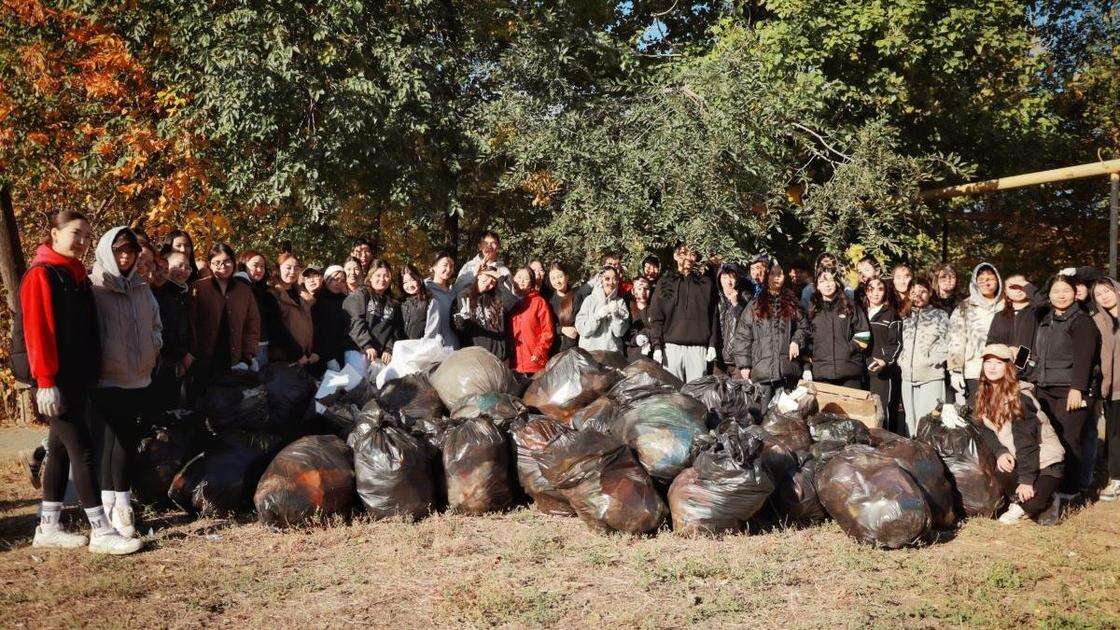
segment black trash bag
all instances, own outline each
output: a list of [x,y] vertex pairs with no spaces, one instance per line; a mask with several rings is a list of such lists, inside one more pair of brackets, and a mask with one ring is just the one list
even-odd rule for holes
[[769,405],[764,412],[762,423],[764,426],[770,421],[772,417],[778,416],[795,417],[805,421],[818,413],[820,409],[815,395],[808,393],[796,400],[797,405],[794,409],[786,411],[779,411],[777,404],[784,389],[780,389],[775,391]]
[[219,433],[229,429],[236,429],[250,431],[265,431],[273,429],[269,414],[267,391],[260,374],[246,370],[233,370],[216,378],[207,388],[196,404],[195,410],[209,420],[208,424],[214,432]]
[[632,362],[622,370],[622,375],[623,379],[627,379],[643,374],[649,377],[653,380],[666,385],[674,391],[679,391],[684,384],[682,380],[668,371],[660,364],[645,356],[642,356]]
[[640,461],[653,478],[669,481],[691,464],[700,444],[698,440],[707,434],[707,411],[704,406],[693,398],[679,393],[654,395],[639,399],[620,409],[614,423],[615,435],[625,441],[636,453]]
[[812,443],[812,438],[806,421],[795,414],[768,413],[764,417],[762,428],[772,435],[781,439],[782,443],[794,451],[807,451]]
[[249,512],[257,483],[268,464],[284,445],[283,438],[270,433],[260,432],[227,431],[221,435],[203,452],[188,462],[172,481],[168,496],[175,505],[187,512],[204,516],[215,516]]
[[414,420],[444,417],[446,409],[427,375],[423,373],[415,373],[386,382],[379,392],[377,398],[382,408],[388,413]]
[[362,380],[359,384],[349,391],[341,389],[317,401],[321,416],[342,436],[348,436],[359,421],[363,421],[361,412],[371,413],[375,408],[380,412],[380,406],[377,400],[377,391],[375,386],[367,380]]
[[530,420],[512,432],[512,438],[516,448],[517,475],[520,485],[532,500],[537,509],[546,514],[569,516],[575,514],[563,493],[544,477],[541,471],[540,455],[546,451],[550,443],[560,436],[575,431],[562,422],[543,416],[539,416]]
[[939,410],[919,420],[917,440],[931,445],[947,468],[959,510],[965,516],[977,516],[994,517],[1004,504],[1005,498],[1003,483],[996,467],[996,458],[981,438],[976,428],[971,422],[961,428],[949,428],[942,425]]
[[824,466],[834,456],[845,449],[849,444],[842,441],[830,440],[813,443],[808,451],[813,460],[816,462],[818,470]]
[[450,411],[450,417],[456,420],[483,417],[488,417],[502,427],[507,427],[516,420],[525,421],[528,416],[528,410],[525,404],[519,399],[509,394],[499,393],[487,393],[470,395],[463,399]]
[[593,350],[589,352],[596,361],[606,367],[612,368],[620,371],[625,369],[631,363],[625,355],[617,351],[599,350]]
[[602,532],[617,531],[639,534],[657,531],[667,515],[667,509],[651,478],[626,445],[613,436],[593,430],[583,430],[561,435],[552,441],[539,458],[543,475],[556,488],[560,489],[579,518],[593,530]]
[[481,347],[468,347],[456,351],[431,374],[430,381],[446,407],[452,409],[463,399],[473,394],[497,393],[518,394],[518,385],[511,370],[493,354]]
[[763,507],[776,485],[763,460],[764,445],[761,433],[743,430],[718,434],[702,446],[692,466],[675,478],[668,492],[668,500],[674,530],[685,535],[701,534],[715,536],[741,531],[749,520]]
[[313,412],[313,402],[317,386],[314,380],[302,367],[279,363],[267,365],[263,373],[263,379],[267,394],[267,405],[273,431],[293,438],[304,432],[309,417]]
[[852,444],[832,458],[816,476],[816,486],[819,499],[828,512],[848,535],[862,542],[892,549],[918,543],[929,534],[931,526],[931,513],[921,488],[909,473],[891,457],[866,444]]
[[924,442],[904,438],[881,429],[874,429],[872,433],[875,448],[881,453],[894,458],[895,462],[910,474],[921,489],[930,508],[933,528],[944,530],[952,528],[956,522],[956,516],[954,508],[955,501],[952,487],[947,477],[944,465],[932,446]]
[[610,398],[603,396],[573,414],[568,420],[568,425],[577,430],[588,428],[607,433],[612,432],[613,423],[618,411],[618,405]]
[[764,466],[776,483],[794,469],[800,465],[797,453],[799,449],[791,447],[791,441],[788,436],[774,435],[758,427],[751,427],[751,433],[759,437],[763,443],[760,458]]
[[151,427],[140,441],[136,453],[129,461],[131,485],[134,496],[139,503],[161,509],[172,507],[167,493],[175,476],[185,464],[201,452],[206,437],[200,418],[188,410],[172,410],[147,419],[147,424]]
[[442,477],[436,478],[438,453],[426,440],[411,433],[394,422],[369,423],[363,422],[357,425],[347,442],[353,451],[353,464],[357,493],[367,512],[375,519],[398,517],[418,520],[435,510],[439,494],[436,489],[443,481]]
[[809,525],[827,521],[828,515],[817,496],[815,481],[815,473],[818,465],[807,452],[796,452],[796,465],[790,468],[783,477],[777,479],[775,491],[770,498],[770,507],[778,520],[789,524]]
[[528,386],[524,396],[525,404],[537,409],[543,414],[562,420],[569,418],[575,412],[593,401],[612,387],[621,377],[619,370],[601,365],[588,351],[576,347],[554,356],[544,370],[537,374]]
[[681,393],[694,397],[722,419],[734,419],[743,425],[758,423],[762,415],[761,397],[756,386],[748,380],[733,379],[726,376],[713,374],[693,380],[682,387]]
[[313,522],[322,522],[336,515],[348,516],[354,505],[355,480],[350,448],[335,435],[315,435],[303,437],[288,445],[271,461],[257,485],[253,500],[260,521],[265,524],[280,527],[298,526]]
[[838,441],[847,444],[871,444],[871,437],[867,426],[860,421],[846,416],[829,413],[819,413],[812,417],[808,422],[809,431],[814,442]]
[[644,372],[640,372],[621,380],[608,391],[606,396],[612,400],[621,407],[631,405],[643,398],[652,396],[677,393],[678,390],[671,385],[667,384]]
[[448,506],[454,511],[474,515],[504,510],[512,504],[514,497],[513,481],[510,475],[510,449],[504,432],[489,418],[474,418],[465,420],[446,430],[442,437],[442,459],[447,485]]

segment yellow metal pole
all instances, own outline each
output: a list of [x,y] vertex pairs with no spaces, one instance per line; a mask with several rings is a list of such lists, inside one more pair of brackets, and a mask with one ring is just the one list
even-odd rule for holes
[[977,195],[1035,185],[1120,173],[1120,159],[1109,160],[1050,170],[1042,171],[924,191],[920,195],[925,200],[945,199],[955,197]]

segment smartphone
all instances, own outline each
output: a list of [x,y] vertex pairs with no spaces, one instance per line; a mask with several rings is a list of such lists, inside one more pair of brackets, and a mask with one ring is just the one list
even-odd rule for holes
[[1030,357],[1030,348],[1023,346],[1018,346],[1014,359],[1014,363],[1019,370],[1021,371],[1026,369],[1028,365]]

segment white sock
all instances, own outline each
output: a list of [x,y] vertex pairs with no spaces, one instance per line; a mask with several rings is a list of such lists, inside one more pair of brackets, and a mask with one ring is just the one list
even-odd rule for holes
[[97,507],[84,510],[90,523],[92,534],[99,535],[116,532],[112,526],[102,507]]
[[115,496],[114,506],[131,507],[131,491],[116,491]]
[[41,503],[40,526],[43,531],[58,531],[61,527],[61,514],[63,507],[63,502],[52,502],[44,501]]
[[101,501],[103,510],[106,515],[110,514],[115,503],[115,492],[111,490],[101,490]]

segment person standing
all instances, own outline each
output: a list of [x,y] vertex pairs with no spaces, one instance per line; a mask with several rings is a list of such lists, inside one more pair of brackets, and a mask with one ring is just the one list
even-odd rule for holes
[[1015,524],[1027,517],[1035,518],[1048,509],[1057,514],[1055,491],[1064,473],[1064,451],[1048,418],[1026,384],[1019,381],[1013,361],[1015,352],[1004,344],[989,344],[981,351],[982,370],[978,388],[972,397],[973,419],[982,440],[996,456],[999,471],[1015,475],[1018,484],[1008,498],[1012,501],[1007,511],[998,519],[1005,524]]
[[190,271],[188,279],[188,286],[200,278],[202,270],[199,266],[195,249],[192,237],[185,231],[178,229],[174,229],[165,236],[163,240],[163,245],[171,251],[177,252],[183,254],[187,259]]
[[1120,283],[1111,278],[1105,277],[1095,282],[1092,289],[1097,312],[1093,317],[1101,336],[1100,360],[1101,374],[1100,396],[1104,407],[1106,437],[1105,442],[1108,482],[1100,494],[1101,501],[1115,501],[1120,498],[1120,322]]
[[496,272],[499,277],[499,281],[508,288],[510,273],[509,268],[500,260],[501,250],[500,238],[495,232],[487,230],[478,240],[478,254],[462,266],[455,281],[456,294],[469,287],[474,283],[475,278],[482,268],[486,268]]
[[1035,391],[1045,413],[1054,420],[1054,426],[1066,454],[1066,468],[1060,490],[1064,498],[1074,498],[1081,490],[1080,484],[1082,433],[1089,415],[1090,381],[1101,344],[1098,329],[1091,319],[1077,304],[1075,288],[1070,277],[1058,274],[1052,279],[1049,286],[1050,310],[1040,319],[1033,348],[1038,353],[1034,374]]
[[649,324],[649,335],[654,354],[654,360],[665,365],[667,370],[686,383],[704,375],[708,363],[716,359],[718,340],[718,316],[717,299],[712,279],[702,274],[696,267],[696,253],[690,245],[682,243],[673,250],[678,272],[664,276],[659,282],[650,307]]
[[452,315],[457,296],[452,285],[452,279],[455,275],[455,261],[447,251],[438,251],[433,256],[430,270],[430,277],[423,282],[431,297],[431,303],[428,315],[429,321],[427,327],[428,332],[441,336],[443,346],[453,350],[458,349],[460,345],[452,321]]
[[340,265],[331,265],[324,271],[324,284],[316,290],[310,309],[313,329],[312,352],[319,357],[319,361],[309,367],[309,372],[316,377],[322,376],[326,369],[329,361],[334,360],[340,367],[345,364],[345,351],[355,348],[349,336],[350,319],[343,307],[346,294],[346,286],[345,273]]
[[234,251],[227,244],[218,243],[210,250],[207,262],[211,275],[195,282],[191,287],[190,316],[192,327],[193,355],[195,359],[191,367],[189,400],[196,400],[214,378],[226,373],[234,367],[247,369],[258,355],[261,326],[261,319],[253,293],[247,284],[233,278],[236,258]]
[[1037,290],[1019,273],[1006,278],[1004,295],[1006,304],[993,318],[987,337],[987,344],[1003,344],[1011,347],[1014,352],[1022,352],[1027,360],[1017,366],[1017,375],[1020,380],[1029,381],[1036,358],[1032,351],[1038,325],[1045,305],[1045,296],[1042,302],[1038,302]]
[[347,294],[352,293],[362,288],[365,271],[362,262],[356,257],[350,256],[344,262],[343,266],[346,282]]
[[458,295],[457,308],[451,319],[462,347],[480,347],[487,350],[503,361],[508,361],[510,357],[506,323],[507,315],[517,306],[518,299],[510,290],[501,284],[502,275],[497,265],[485,265],[480,268],[471,285]]
[[[717,280],[720,291],[718,307],[719,336],[720,340],[714,370],[721,374],[730,375],[735,371],[733,341],[739,318],[748,302],[756,296],[752,293],[745,294],[739,290],[740,283],[739,268],[732,264],[723,264],[717,274]],[[752,286],[765,288],[763,281],[755,281]],[[754,261],[751,272],[754,281],[754,269],[759,263]],[[768,258],[765,262],[765,272],[769,269]]]
[[779,388],[793,389],[802,373],[800,357],[809,340],[809,325],[805,312],[800,309],[797,298],[790,289],[785,288],[785,273],[779,264],[770,267],[767,290],[746,306],[740,318],[733,341],[733,353],[735,364],[742,378],[751,380],[760,388],[761,402],[764,408]]
[[618,352],[624,352],[624,336],[629,325],[629,308],[624,300],[619,294],[620,276],[616,268],[607,266],[600,272],[598,285],[583,301],[575,318],[575,326],[579,334],[579,347],[588,351],[599,350]]
[[97,311],[98,333],[102,345],[100,374],[97,385],[91,392],[96,427],[101,428],[103,443],[100,465],[100,481],[102,504],[114,527],[122,536],[133,538],[136,534],[131,503],[130,454],[135,452],[143,433],[139,417],[151,407],[149,386],[163,344],[158,302],[136,268],[141,249],[136,233],[126,227],[115,227],[106,232],[97,245],[91,278],[94,300]]
[[166,410],[180,408],[183,403],[182,382],[193,358],[190,354],[191,346],[189,312],[189,288],[186,283],[190,275],[185,255],[178,252],[169,252],[166,258],[161,254],[156,261],[163,271],[156,275],[150,284],[159,307],[163,344],[160,355],[159,366],[154,377],[152,396],[156,406]]
[[582,302],[579,291],[572,288],[570,281],[570,276],[565,266],[559,262],[553,262],[549,270],[549,283],[552,287],[552,295],[549,302],[556,328],[553,343],[552,354],[558,354],[578,345],[579,334],[575,324],[575,320]]
[[269,346],[269,361],[293,363],[303,366],[314,366],[320,359],[313,349],[314,331],[310,301],[303,296],[299,282],[301,275],[301,264],[298,257],[291,253],[282,253],[278,259],[276,284],[270,289],[279,308],[279,322],[283,330],[277,332]]
[[345,298],[343,307],[350,319],[350,339],[362,354],[346,352],[346,362],[354,365],[365,376],[371,366],[379,363],[386,365],[391,362],[394,343],[403,336],[403,324],[400,304],[391,294],[392,276],[391,267],[384,260],[376,259],[371,261],[366,284]]
[[879,396],[885,415],[885,427],[894,432],[900,432],[896,410],[901,389],[901,379],[898,362],[902,349],[902,322],[894,303],[894,293],[884,279],[875,277],[869,279],[862,284],[863,304],[871,331],[871,346],[867,367],[870,391]]
[[431,297],[424,284],[424,278],[414,266],[407,264],[401,268],[399,279],[399,288],[402,299],[401,307],[402,317],[402,339],[415,340],[424,338],[429,321],[429,310],[432,303]]
[[[48,456],[43,468],[41,511],[32,542],[34,548],[75,548],[87,546],[90,552],[116,555],[134,553],[142,547],[139,540],[120,536],[101,504],[94,468],[93,443],[85,418],[89,405],[90,389],[97,381],[102,352],[95,304],[91,283],[81,262],[91,241],[91,228],[85,216],[75,211],[61,211],[53,217],[49,240],[40,244],[19,288],[19,311],[13,329],[12,368],[18,379],[35,385],[35,408],[48,425]],[[65,492],[71,469],[77,495],[91,528],[89,537],[63,530],[61,519]]]
[[372,263],[374,260],[374,251],[373,246],[369,239],[362,237],[355,240],[350,256],[356,260],[361,266],[362,274],[365,275],[370,271]]
[[651,351],[647,329],[648,325],[648,311],[651,295],[651,282],[643,276],[639,276],[634,279],[629,307],[630,323],[625,336],[626,359],[632,362],[641,357],[650,357]]
[[945,311],[951,316],[955,310],[960,299],[958,293],[958,277],[952,266],[945,261],[934,265],[930,272],[930,278],[934,291],[934,296],[931,300],[932,305]]
[[980,263],[973,270],[968,297],[961,302],[950,318],[948,366],[951,386],[962,403],[975,388],[980,375],[981,363],[980,353],[986,344],[992,321],[997,313],[1004,308],[1003,285],[997,269],[991,263]]
[[[814,278],[823,270],[827,270],[833,272],[835,278],[842,283],[840,279],[839,263],[837,258],[833,253],[825,252],[818,255],[814,269]],[[816,289],[812,282],[805,284],[800,294],[801,306],[804,311],[808,313],[811,308],[811,298]],[[853,295],[848,288],[844,288],[845,292],[851,300]]]
[[260,319],[260,331],[255,365],[261,368],[267,365],[271,356],[270,348],[273,343],[285,348],[293,348],[296,344],[283,324],[278,299],[270,284],[271,275],[267,258],[262,254],[254,250],[243,250],[238,260],[238,271],[234,280],[243,278],[253,294]]
[[512,279],[515,293],[520,299],[510,314],[509,330],[513,348],[512,365],[513,371],[525,378],[530,378],[535,374],[543,370],[548,361],[554,335],[554,324],[548,304],[539,293],[533,272],[530,267],[522,267],[515,272]]
[[891,281],[896,297],[896,299],[901,306],[909,298],[909,290],[914,277],[912,270],[906,263],[897,263],[892,270]]
[[902,399],[905,418],[905,436],[914,438],[920,420],[946,401],[946,391],[944,383],[944,367],[948,353],[948,333],[950,325],[950,316],[942,310],[932,307],[930,301],[933,291],[929,281],[924,278],[917,278],[912,282],[909,298],[900,313],[902,320],[902,350],[898,362],[900,369]]
[[870,329],[866,316],[861,309],[856,308],[845,294],[833,271],[822,269],[815,278],[816,289],[811,299],[809,336],[812,350],[811,370],[815,381],[853,388],[862,388],[865,365],[865,355],[871,341]]
[[322,285],[324,280],[322,272],[317,268],[308,266],[303,269],[300,275],[300,297],[309,304],[312,304],[315,296]]

